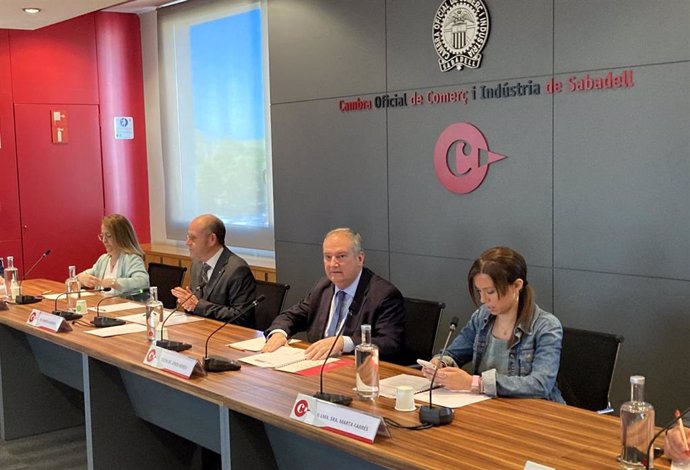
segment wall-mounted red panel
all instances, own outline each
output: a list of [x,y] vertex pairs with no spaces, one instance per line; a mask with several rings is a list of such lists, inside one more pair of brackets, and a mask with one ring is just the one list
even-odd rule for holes
[[12,80],[11,75],[9,49],[9,34],[7,30],[0,30],[0,257],[14,256],[17,267],[22,268],[20,218],[18,184],[14,126],[11,87]]
[[[140,29],[139,19],[136,15],[112,13],[97,13],[95,17],[100,99],[102,147],[104,182],[105,213],[121,213],[131,220],[141,243],[150,242],[150,228],[144,98]],[[134,139],[128,140],[115,138],[114,117],[133,117]]]
[[[15,111],[17,154],[23,238],[24,266],[28,267],[47,249],[52,249],[51,255],[31,274],[32,278],[45,277],[63,281],[67,274],[67,266],[74,264],[79,271],[91,266],[104,250],[102,245],[97,238],[103,213],[103,194],[98,105],[56,105],[16,104]],[[53,142],[51,130],[51,114],[58,111],[66,114],[69,127],[69,142],[60,144]]]
[[98,104],[98,94],[97,62],[94,15],[87,15],[33,31],[10,30],[10,47],[12,66],[14,103],[59,103]]

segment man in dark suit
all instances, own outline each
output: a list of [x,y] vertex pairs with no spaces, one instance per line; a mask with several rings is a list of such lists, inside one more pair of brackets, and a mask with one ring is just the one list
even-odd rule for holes
[[[254,300],[256,287],[255,280],[249,267],[245,261],[225,246],[225,237],[226,231],[224,223],[214,215],[207,214],[197,217],[189,224],[186,243],[193,261],[191,269],[191,285],[185,288],[176,286],[171,293],[180,301],[187,312],[220,320],[227,320],[237,314],[237,308]],[[256,321],[252,310],[233,322],[243,326],[254,327]],[[196,295],[191,295],[197,287],[205,284]]]
[[343,335],[338,340],[334,348],[334,353],[351,353],[361,341],[360,328],[362,324],[372,324],[372,342],[378,346],[382,359],[390,360],[400,353],[403,345],[405,324],[403,298],[398,289],[389,282],[364,267],[364,253],[362,249],[360,235],[347,228],[340,228],[327,233],[323,243],[323,258],[326,277],[321,279],[307,296],[298,304],[282,312],[272,323],[268,330],[268,338],[263,351],[269,352],[287,344],[287,338],[300,331],[306,331],[308,340],[313,344],[305,351],[308,359],[324,359],[340,326],[344,323]]

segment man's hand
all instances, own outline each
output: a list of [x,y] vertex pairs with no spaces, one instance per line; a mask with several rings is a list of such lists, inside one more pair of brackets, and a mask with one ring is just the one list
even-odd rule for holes
[[279,332],[276,332],[269,337],[261,351],[262,353],[267,352],[272,352],[278,349],[283,346],[287,345],[288,343],[287,337],[283,334]]
[[[306,359],[313,360],[325,360],[332,345],[335,340],[335,337],[329,337],[320,340],[310,345],[305,352]],[[337,341],[333,349],[332,355],[338,355],[342,352],[344,345],[344,341],[342,337],[338,337]]]
[[196,295],[192,295],[192,290],[188,287],[185,288],[181,287],[176,287],[171,290],[172,295],[177,298],[178,302],[183,302],[182,307],[187,311],[194,311],[199,301]]
[[[668,456],[675,462],[680,463],[690,462],[690,453],[685,446],[680,431],[679,427],[675,427],[668,432],[665,441],[664,453]],[[690,434],[690,430],[686,429],[686,435]]]

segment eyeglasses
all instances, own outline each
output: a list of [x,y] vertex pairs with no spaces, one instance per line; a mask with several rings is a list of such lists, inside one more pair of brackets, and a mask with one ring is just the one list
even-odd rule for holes
[[98,239],[102,242],[107,239],[107,240],[111,240],[112,238],[112,234],[108,233],[102,233],[98,234]]

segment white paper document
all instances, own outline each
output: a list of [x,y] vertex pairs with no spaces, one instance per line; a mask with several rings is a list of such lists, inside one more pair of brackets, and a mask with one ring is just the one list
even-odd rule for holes
[[[262,336],[238,342],[233,343],[226,345],[232,348],[244,351],[258,352],[262,349],[266,342],[266,338]],[[298,339],[290,339],[288,344],[293,344],[301,341]]]
[[284,346],[274,351],[267,353],[263,353],[246,357],[239,359],[240,361],[260,367],[265,368],[273,368],[282,367],[305,360],[305,349],[293,348],[288,346]]
[[85,333],[101,337],[107,337],[126,334],[143,332],[146,330],[146,326],[133,323],[126,323],[128,324],[111,327],[103,328],[99,328],[91,330],[86,331]]
[[[141,309],[142,312],[145,308],[144,304],[133,302],[122,302],[124,303],[110,304],[106,305],[102,305],[97,308],[100,313],[109,313],[126,310],[135,309]],[[91,307],[87,310],[94,312],[96,312],[96,307]]]
[[[56,300],[60,295],[60,300],[64,300],[68,297],[66,293],[52,293],[48,294],[42,295],[43,299],[52,300]],[[85,291],[81,291],[80,294],[80,298],[87,297],[95,295],[93,292]]]
[[403,385],[412,387],[414,393],[425,391],[428,391],[431,382],[425,377],[406,374],[401,374],[395,376],[380,380],[380,395],[389,398],[396,398],[397,387]]
[[[437,388],[432,391],[432,400],[433,404],[450,408],[458,408],[486,400],[490,399],[491,397],[485,395],[472,393],[468,391],[450,391],[444,388]],[[428,403],[429,399],[429,393],[428,392],[421,392],[414,395],[415,400],[421,402]]]
[[[167,318],[165,325],[166,327],[175,325],[191,323],[204,320],[204,317],[193,315],[188,315],[177,311],[172,317],[168,318],[168,315],[173,311],[171,310],[164,309],[164,318]],[[128,322],[146,325],[146,320],[145,313],[137,313],[135,314],[117,317],[120,319]]]

